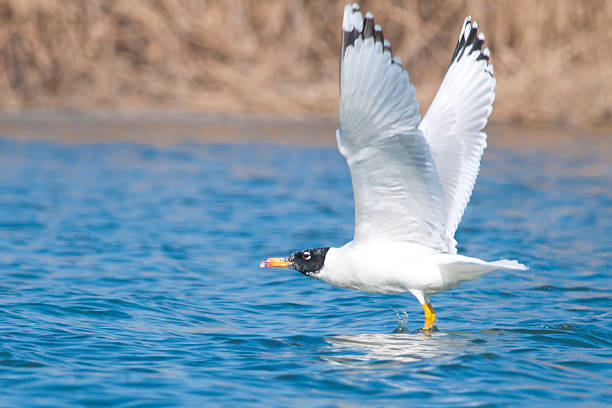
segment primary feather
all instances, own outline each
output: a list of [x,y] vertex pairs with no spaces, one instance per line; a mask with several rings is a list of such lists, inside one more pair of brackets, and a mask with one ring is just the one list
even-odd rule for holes
[[468,17],[464,22],[463,27],[447,72],[437,93],[419,128],[423,132],[432,152],[443,192],[446,216],[445,220],[444,237],[450,244],[451,252],[456,252],[455,248],[454,235],[471,195],[480,166],[481,157],[486,146],[486,134],[482,131],[492,110],[492,106],[495,96],[494,90],[496,81],[493,75],[492,65],[488,65],[489,53],[487,48],[481,51],[484,40],[484,34],[477,34],[477,24]]
[[[428,145],[419,127],[420,117],[413,87],[410,83],[408,73],[401,67],[400,62],[391,58],[391,53],[385,46],[381,30],[378,38],[370,27],[374,27],[373,19],[370,14],[358,28],[352,23],[354,19],[345,17],[349,24],[343,26],[343,56],[341,69],[340,129],[337,136],[338,148],[346,159],[350,169],[355,198],[355,241],[360,242],[378,239],[387,239],[406,242],[426,242],[430,247],[442,250],[448,246],[443,240],[445,218],[443,196],[436,168]],[[360,12],[348,5],[345,12],[355,16]]]
[[346,5],[343,26],[341,71],[340,128],[337,135],[338,147],[346,159],[351,172],[355,197],[355,240],[360,241],[384,237],[395,240],[420,243],[443,252],[456,253],[454,234],[469,200],[480,166],[480,160],[486,144],[486,134],[481,132],[492,109],[495,83],[488,60],[488,49],[481,50],[485,36],[477,34],[477,23],[466,18],[444,80],[425,117],[421,122],[413,86],[398,57],[392,58],[389,44],[369,12],[363,22],[357,5]]

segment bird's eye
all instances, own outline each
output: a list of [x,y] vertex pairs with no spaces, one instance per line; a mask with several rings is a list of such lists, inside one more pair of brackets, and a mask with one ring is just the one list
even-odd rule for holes
[[303,253],[302,256],[304,260],[309,260],[311,259],[311,255],[309,251],[308,253],[307,251]]

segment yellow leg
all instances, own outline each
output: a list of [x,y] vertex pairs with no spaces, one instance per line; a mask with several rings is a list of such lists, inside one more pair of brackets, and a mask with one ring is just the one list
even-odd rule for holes
[[423,329],[428,330],[433,328],[435,323],[435,312],[431,304],[432,303],[423,303],[422,306],[424,310],[425,314],[425,323]]
[[436,314],[434,309],[430,302],[427,305],[431,313],[430,316],[430,324],[432,328],[435,326]]

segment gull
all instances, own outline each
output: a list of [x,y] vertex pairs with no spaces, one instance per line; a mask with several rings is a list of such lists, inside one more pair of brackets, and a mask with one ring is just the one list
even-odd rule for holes
[[337,147],[349,166],[354,195],[355,221],[353,240],[339,248],[315,248],[296,252],[286,257],[264,259],[259,267],[287,267],[338,287],[376,293],[412,293],[422,305],[425,315],[424,331],[435,329],[435,312],[429,297],[494,270],[527,270],[520,262],[503,259],[491,262],[458,254],[454,235],[470,198],[479,170],[481,157],[486,146],[486,134],[482,131],[492,110],[496,82],[488,48],[482,48],[485,38],[470,16],[465,19],[447,71],[427,113],[421,120],[414,89],[399,57],[393,57],[390,44],[370,12],[362,16],[359,5],[355,3],[344,8],[340,64],[340,99],[339,110],[340,128],[336,133]]

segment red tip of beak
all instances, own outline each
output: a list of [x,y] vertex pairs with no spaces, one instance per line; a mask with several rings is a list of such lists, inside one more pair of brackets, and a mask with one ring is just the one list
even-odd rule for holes
[[293,264],[291,263],[293,262],[288,261],[284,258],[267,258],[260,263],[260,268],[279,267],[288,267]]

